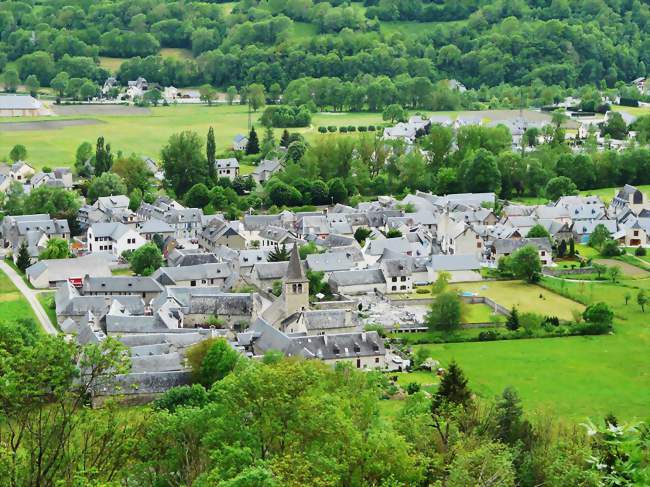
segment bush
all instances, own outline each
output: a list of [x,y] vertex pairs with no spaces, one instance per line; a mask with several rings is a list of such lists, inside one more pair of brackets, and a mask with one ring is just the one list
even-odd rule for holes
[[611,325],[604,323],[593,323],[585,322],[577,325],[573,327],[573,331],[578,334],[583,335],[600,335],[608,333],[611,331]]
[[356,132],[356,127],[354,126],[349,126],[347,127],[348,131],[349,132]]
[[347,133],[348,131],[347,127],[339,127],[339,132],[342,133]]
[[185,386],[175,387],[169,390],[153,403],[154,410],[165,410],[173,414],[178,407],[202,407],[208,403],[208,394],[205,388],[197,383],[191,386]]
[[635,249],[635,255],[640,257],[645,256],[646,256],[647,252],[645,248],[641,246],[640,246]]
[[327,128],[323,126],[319,126],[318,129],[319,133],[327,133]]
[[406,390],[409,395],[410,395],[414,394],[420,391],[421,387],[419,383],[413,382],[411,382],[407,385]]
[[601,249],[601,255],[605,257],[620,256],[621,252],[616,241],[612,240],[608,240],[604,242],[604,243]]
[[335,126],[328,126],[327,128],[328,132],[333,133],[337,131],[337,127]]
[[369,125],[368,127],[368,131],[373,132],[377,129],[376,128],[374,125]]
[[359,132],[365,132],[369,129],[365,126],[360,126],[357,128]]
[[426,294],[430,294],[430,290],[427,288],[419,287],[421,288],[416,288],[416,294],[422,294],[422,295]]
[[481,331],[478,336],[478,340],[481,341],[494,341],[499,339],[500,337],[499,333],[493,330],[490,330],[486,331]]

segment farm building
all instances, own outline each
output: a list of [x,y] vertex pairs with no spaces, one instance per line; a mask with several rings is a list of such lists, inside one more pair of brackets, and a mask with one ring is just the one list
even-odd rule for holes
[[36,116],[40,116],[49,114],[40,101],[31,96],[21,95],[0,95],[0,117]]

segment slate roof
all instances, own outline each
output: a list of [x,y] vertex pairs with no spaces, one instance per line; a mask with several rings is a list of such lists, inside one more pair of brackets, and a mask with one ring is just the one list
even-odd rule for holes
[[285,277],[285,282],[304,282],[307,280],[301,263],[297,244],[294,244],[293,249],[292,247],[289,263]]
[[138,230],[142,234],[147,234],[151,233],[153,234],[160,233],[158,234],[169,233],[174,233],[174,228],[167,223],[156,218],[151,218],[142,224]]
[[162,267],[155,272],[152,277],[160,282],[164,285],[160,278],[163,274],[170,278],[173,284],[177,282],[192,280],[215,279],[228,279],[234,274],[229,264],[225,263],[209,263],[199,265],[176,267]]
[[234,168],[239,168],[239,163],[237,159],[235,158],[228,158],[224,159],[216,159],[215,162],[215,166],[217,169]]
[[330,252],[332,253],[314,254],[308,255],[306,259],[307,265],[310,270],[318,272],[320,271],[327,272],[345,270],[349,270],[355,266],[355,262],[346,253],[340,252]]
[[347,323],[346,319],[347,311],[345,310],[334,309],[332,310],[308,310],[303,312],[304,322],[307,330],[335,330],[339,328],[347,328],[354,325]]
[[90,277],[84,280],[82,291],[83,294],[90,293],[100,293],[105,292],[109,293],[124,292],[132,294],[139,293],[163,292],[163,287],[151,277],[121,276],[112,276],[110,277]]
[[379,284],[385,283],[384,275],[381,269],[366,269],[362,270],[340,271],[331,273],[329,280],[339,286],[368,285]]
[[115,240],[120,238],[127,233],[130,229],[129,227],[119,222],[108,222],[104,223],[93,223],[90,227],[95,238],[102,237],[109,237]]
[[37,100],[31,96],[19,95],[0,95],[0,109],[9,110],[36,110],[41,108],[41,103]]
[[453,271],[472,270],[476,270],[480,268],[480,264],[475,255],[461,255],[463,254],[447,255],[442,254],[438,255],[432,255],[429,267],[434,271]]
[[533,245],[540,250],[544,250],[550,252],[552,248],[548,238],[532,238],[528,239],[524,238],[525,239],[499,239],[494,241],[493,246],[496,252],[500,254],[509,254],[522,247],[528,245]]
[[272,279],[277,280],[281,279],[286,275],[289,264],[288,260],[283,262],[267,262],[259,263],[255,264],[253,270],[257,275],[259,279],[266,280]]

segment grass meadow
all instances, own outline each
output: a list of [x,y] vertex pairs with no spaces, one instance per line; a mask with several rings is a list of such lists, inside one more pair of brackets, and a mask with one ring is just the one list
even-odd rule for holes
[[[45,166],[72,166],[76,149],[84,140],[93,143],[100,136],[104,136],[115,152],[133,153],[158,159],[161,149],[172,134],[184,130],[193,130],[204,136],[210,126],[214,127],[218,150],[225,150],[231,147],[234,136],[240,133],[248,133],[248,107],[239,105],[217,105],[210,107],[203,105],[173,105],[168,107],[153,107],[147,115],[86,115],[62,117],[47,117],[46,120],[89,119],[100,121],[94,124],[52,129],[23,130],[2,133],[2,122],[34,122],[33,118],[5,118],[0,121],[0,158],[5,157],[16,143],[27,146],[29,163],[38,168]],[[377,125],[383,122],[380,113],[318,113],[313,116],[311,128],[291,129],[303,133],[309,140],[319,136],[317,127],[323,125]],[[258,122],[261,111],[252,114],[252,123],[258,126],[258,135],[262,138],[264,133]],[[280,137],[282,130],[276,128],[276,140]]]
[[14,321],[19,318],[29,318],[36,319],[31,307],[20,291],[16,288],[8,277],[4,272],[0,271],[0,321]]

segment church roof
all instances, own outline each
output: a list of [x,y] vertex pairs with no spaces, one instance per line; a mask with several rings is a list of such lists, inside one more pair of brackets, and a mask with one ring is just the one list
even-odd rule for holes
[[291,254],[290,258],[289,263],[285,277],[285,281],[289,282],[294,281],[298,282],[298,281],[302,282],[307,281],[304,272],[300,259],[297,244],[294,244]]

